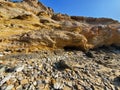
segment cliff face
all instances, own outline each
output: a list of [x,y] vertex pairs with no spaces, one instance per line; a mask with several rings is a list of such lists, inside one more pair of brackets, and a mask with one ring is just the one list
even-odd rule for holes
[[92,48],[99,47],[104,45],[106,46],[114,44],[115,45],[120,46],[120,23],[117,21],[112,19],[106,18],[93,18],[89,17],[71,16],[66,15],[62,14],[57,14],[50,8],[45,6],[41,3],[36,0],[24,0],[21,2],[16,2],[18,3],[7,1],[1,0],[0,3],[0,50],[2,51],[9,50],[13,52],[22,51],[28,51],[26,52],[36,51],[42,49],[55,49],[67,47],[73,47],[80,48],[84,50],[88,50]]

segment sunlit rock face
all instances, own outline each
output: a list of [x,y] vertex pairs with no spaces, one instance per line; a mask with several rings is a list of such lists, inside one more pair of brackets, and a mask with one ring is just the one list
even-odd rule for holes
[[21,2],[11,2],[8,0],[0,0],[0,46],[0,50],[3,51],[7,49],[13,52],[20,51],[26,51],[30,52],[39,50],[44,49],[50,49],[50,50],[63,48],[66,47],[74,47],[79,48],[83,50],[87,50],[105,45],[106,46],[112,45],[113,44],[119,46],[120,46],[120,23],[117,21],[112,19],[106,18],[97,18],[87,17],[71,16],[64,14],[57,13],[59,14],[57,14],[49,7],[44,6],[41,2],[38,2],[38,0],[24,0]]

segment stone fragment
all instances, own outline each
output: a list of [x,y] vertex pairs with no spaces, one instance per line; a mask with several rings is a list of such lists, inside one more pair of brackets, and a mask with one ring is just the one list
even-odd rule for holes
[[10,74],[4,78],[0,81],[0,86],[1,86],[13,76],[14,75]]
[[40,90],[44,90],[45,86],[44,84],[39,84],[38,87]]
[[36,80],[35,82],[34,80],[33,85],[36,86],[37,84]]
[[67,86],[64,86],[63,90],[71,90],[73,89]]
[[55,82],[57,83],[54,83],[54,89],[62,89],[63,88],[63,84],[59,82]]
[[35,89],[34,85],[30,85],[29,89],[27,90],[35,90]]
[[20,85],[16,87],[16,90],[23,90],[22,87],[22,85]]
[[74,86],[73,85],[71,81],[69,81],[68,83],[67,81],[67,85],[70,87]]
[[17,67],[16,67],[15,71],[17,72],[21,72],[24,68],[24,65],[21,66]]
[[6,89],[4,90],[13,90],[11,89],[15,86],[13,85],[8,85]]
[[1,63],[0,68],[0,73],[6,72],[5,71],[5,65],[4,67]]
[[7,85],[2,85],[4,86],[0,86],[0,90],[5,90],[7,87]]
[[3,57],[5,55],[1,54],[0,53],[0,57]]
[[21,79],[21,85],[28,84],[28,80],[27,79],[23,79],[22,81]]
[[0,60],[0,64],[3,64],[3,62],[4,61]]

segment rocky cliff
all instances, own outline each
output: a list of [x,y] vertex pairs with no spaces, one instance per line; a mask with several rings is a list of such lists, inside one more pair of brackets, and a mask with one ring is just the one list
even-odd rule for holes
[[120,90],[120,46],[120,24],[118,21],[108,18],[97,18],[77,16],[71,16],[64,14],[56,13],[49,7],[45,6],[37,0],[24,0],[20,2],[11,2],[8,0],[0,0],[0,90]]
[[7,50],[13,52],[20,52],[24,51],[28,52],[37,51],[43,49],[49,49],[51,50],[60,48],[71,47],[78,48],[83,50],[87,50],[98,47],[102,46],[115,45],[120,46],[120,23],[117,21],[112,19],[106,18],[95,18],[89,17],[71,16],[64,14],[56,13],[49,7],[44,6],[44,5],[36,0],[24,0],[20,2],[12,2],[4,0],[1,0],[0,3],[0,51],[4,51]]

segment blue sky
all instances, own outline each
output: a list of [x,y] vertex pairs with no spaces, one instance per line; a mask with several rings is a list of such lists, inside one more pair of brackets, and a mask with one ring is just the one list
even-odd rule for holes
[[50,7],[54,9],[55,12],[60,13],[58,12],[70,15],[82,16],[93,17],[106,17],[115,19],[120,21],[120,0],[40,0],[43,4]]

